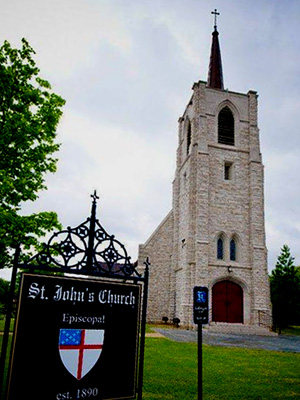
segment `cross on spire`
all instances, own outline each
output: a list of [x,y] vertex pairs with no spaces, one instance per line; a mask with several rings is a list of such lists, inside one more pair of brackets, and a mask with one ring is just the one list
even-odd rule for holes
[[218,13],[217,10],[216,8],[215,10],[210,13],[214,15],[214,29],[217,30],[217,15],[220,15],[219,11]]

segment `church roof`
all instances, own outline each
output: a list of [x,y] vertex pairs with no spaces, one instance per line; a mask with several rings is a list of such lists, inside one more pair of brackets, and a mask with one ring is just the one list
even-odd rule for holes
[[220,47],[218,38],[219,34],[217,30],[217,26],[215,24],[214,29],[212,36],[212,41],[210,61],[208,75],[207,87],[218,89],[224,89],[223,80],[222,65]]

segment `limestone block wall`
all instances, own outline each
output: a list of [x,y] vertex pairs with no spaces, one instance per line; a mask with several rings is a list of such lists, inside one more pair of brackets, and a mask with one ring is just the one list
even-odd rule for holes
[[139,265],[142,265],[146,258],[149,257],[151,265],[149,271],[150,273],[149,286],[147,320],[153,322],[161,322],[163,316],[170,316],[170,301],[175,299],[172,299],[172,292],[174,297],[174,289],[172,289],[172,273],[171,269],[173,242],[173,212],[171,211],[151,236],[145,244],[139,246]]
[[[221,232],[224,236],[225,262],[229,263],[229,242],[233,236],[237,242],[237,262],[244,265],[250,266],[250,238],[249,215],[250,211],[249,196],[249,158],[247,153],[234,151],[227,151],[226,153],[220,148],[211,147],[209,159],[210,182],[208,191],[209,195],[209,213],[208,218],[209,222],[210,264],[216,263],[216,249],[218,236]],[[225,162],[232,162],[232,176],[230,180],[224,180],[224,166]]]

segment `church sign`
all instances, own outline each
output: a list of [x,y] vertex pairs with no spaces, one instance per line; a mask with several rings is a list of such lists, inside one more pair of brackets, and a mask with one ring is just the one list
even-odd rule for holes
[[89,398],[94,399],[130,399],[135,398],[137,384],[136,380],[141,294],[141,285],[104,280],[72,278],[30,274],[23,274],[15,338],[13,348],[13,360],[11,370],[9,389],[9,400],[22,397],[34,400],[56,400]]

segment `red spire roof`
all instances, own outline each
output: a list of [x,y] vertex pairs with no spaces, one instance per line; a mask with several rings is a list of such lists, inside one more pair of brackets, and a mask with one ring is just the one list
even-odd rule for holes
[[215,23],[214,30],[212,34],[212,41],[210,61],[209,67],[207,87],[218,89],[224,89],[223,80],[222,65],[220,48],[218,36],[219,34],[217,30],[216,21],[216,15],[220,15],[216,12],[212,12],[215,16]]

